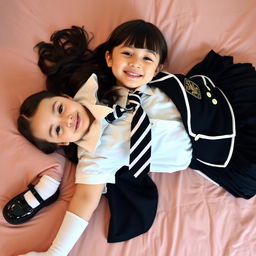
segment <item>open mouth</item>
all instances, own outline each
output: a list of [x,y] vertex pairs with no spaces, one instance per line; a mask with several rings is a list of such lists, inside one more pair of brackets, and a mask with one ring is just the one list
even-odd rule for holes
[[142,75],[138,73],[130,71],[124,71],[124,72],[128,77],[133,78],[138,78],[142,77]]

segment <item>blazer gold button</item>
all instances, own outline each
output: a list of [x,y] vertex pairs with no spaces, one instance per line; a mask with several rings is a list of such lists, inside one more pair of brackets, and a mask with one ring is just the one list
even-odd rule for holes
[[215,99],[212,99],[212,103],[215,105],[219,102]]
[[212,96],[210,92],[207,92],[206,94],[210,99],[211,97]]

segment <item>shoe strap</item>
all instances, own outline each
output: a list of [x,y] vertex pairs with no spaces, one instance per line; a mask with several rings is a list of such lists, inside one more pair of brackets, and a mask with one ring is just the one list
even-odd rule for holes
[[39,194],[34,187],[34,185],[33,184],[29,184],[28,187],[29,189],[41,205],[44,201],[44,200]]

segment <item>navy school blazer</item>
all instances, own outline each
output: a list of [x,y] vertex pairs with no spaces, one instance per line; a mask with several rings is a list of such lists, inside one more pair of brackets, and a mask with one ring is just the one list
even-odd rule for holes
[[192,156],[194,161],[198,161],[206,165],[222,168],[227,166],[233,153],[235,137],[236,136],[235,121],[234,113],[232,107],[224,93],[217,87],[213,83],[210,78],[202,75],[198,75],[187,78],[186,76],[178,74],[174,75],[166,72],[160,72],[149,84],[149,86],[157,87],[167,94],[176,106],[180,113],[185,128],[191,140],[193,151]]

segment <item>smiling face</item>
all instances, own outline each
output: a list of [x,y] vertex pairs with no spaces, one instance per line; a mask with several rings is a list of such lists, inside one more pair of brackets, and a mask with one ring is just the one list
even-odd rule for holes
[[91,115],[82,105],[76,102],[69,98],[60,96],[50,98],[46,98],[41,101],[34,115],[30,120],[31,124],[31,129],[32,133],[36,138],[61,145],[67,145],[72,142],[75,142],[79,140],[85,135],[88,130],[90,126]]
[[121,44],[113,49],[112,53],[106,52],[105,56],[107,64],[112,70],[113,74],[116,78],[118,87],[119,86],[125,87],[133,90],[146,83],[150,82],[153,78],[161,69],[163,65],[159,65],[160,58],[159,54],[147,49],[141,48],[137,48]]

